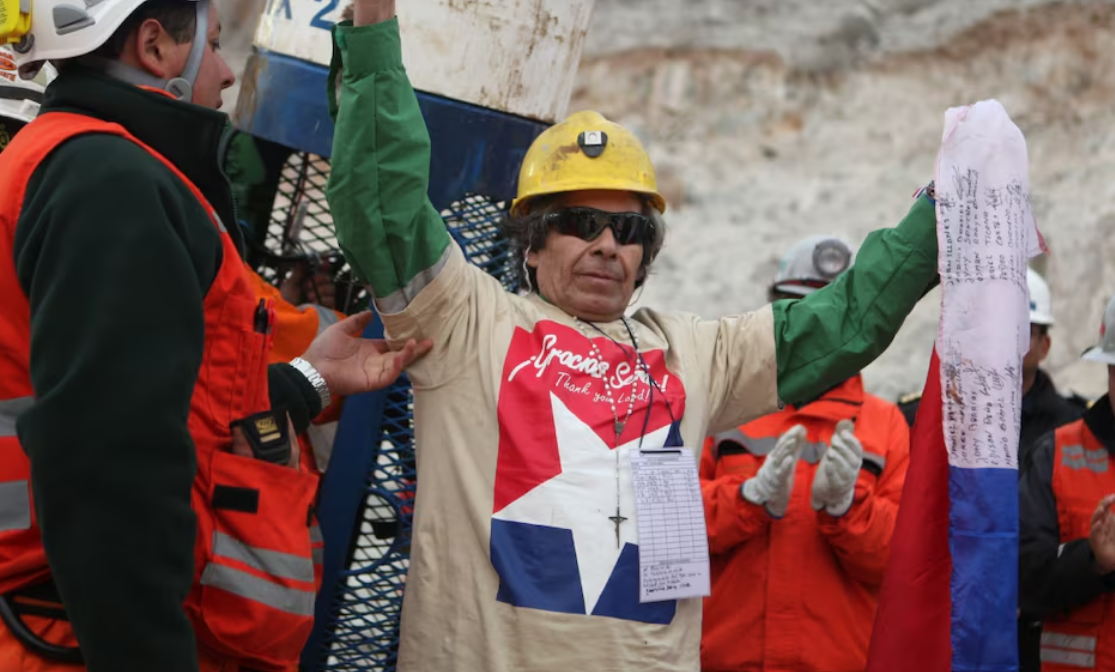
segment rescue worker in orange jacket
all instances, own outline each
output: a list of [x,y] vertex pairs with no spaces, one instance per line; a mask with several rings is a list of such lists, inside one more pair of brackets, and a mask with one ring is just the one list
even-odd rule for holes
[[0,670],[183,671],[292,670],[311,627],[317,578],[312,561],[315,476],[301,468],[289,428],[300,433],[333,397],[383,387],[430,344],[408,343],[401,352],[388,353],[383,342],[359,338],[372,314],[352,317],[325,331],[292,363],[268,365],[275,326],[274,305],[255,296],[241,259],[242,235],[234,225],[231,191],[217,166],[229,122],[214,109],[233,77],[218,52],[220,25],[209,0],[106,0],[79,6],[55,0],[31,0],[31,31],[14,51],[21,75],[30,76],[47,60],[62,62],[60,76],[47,90],[39,116],[20,131],[0,156],[0,293],[4,298],[0,331]]
[[[701,651],[702,669],[708,672],[851,672],[864,670],[876,604],[908,462],[909,430],[898,407],[865,392],[858,374],[810,402],[782,410],[706,440],[700,470],[711,554],[712,590],[705,602]],[[855,252],[840,239],[817,235],[798,243],[784,256],[770,294],[771,300],[801,297],[828,283],[852,264]]]
[[1060,427],[1037,440],[1020,484],[1020,609],[1043,619],[1040,655],[1042,672],[1077,672],[1084,670],[1115,672],[1115,550],[1115,297],[1106,305],[1099,344],[1085,352],[1081,358],[1107,365],[1108,394],[1096,401],[1081,419]]

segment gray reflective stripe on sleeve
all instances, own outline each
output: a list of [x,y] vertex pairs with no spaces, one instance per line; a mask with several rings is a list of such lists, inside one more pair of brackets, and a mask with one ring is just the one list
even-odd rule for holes
[[29,409],[33,403],[33,397],[28,396],[9,399],[0,400],[0,437],[16,437],[16,422],[20,415]]
[[1043,662],[1046,662],[1084,669],[1095,669],[1095,654],[1076,651],[1042,647],[1040,653],[1040,657]]
[[220,531],[214,533],[214,554],[239,561],[271,576],[307,582],[314,581],[314,571],[311,559],[291,554],[252,547]]
[[29,529],[31,525],[31,518],[29,486],[26,480],[0,483],[0,532],[12,531]]
[[1095,652],[1097,641],[1096,637],[1076,635],[1071,635],[1053,632],[1043,632],[1040,640],[1042,646],[1048,646],[1065,649],[1073,649],[1086,652]]
[[315,592],[284,587],[238,569],[214,563],[209,563],[203,573],[200,583],[205,586],[211,586],[290,614],[311,617],[314,613]]
[[319,335],[329,327],[339,322],[340,318],[337,313],[330,309],[320,305],[314,304],[304,304],[299,308],[313,308],[318,316],[318,321],[317,334]]
[[324,542],[324,540],[320,528],[320,526],[315,524],[309,528],[310,535],[310,539],[312,544],[319,544]]
[[746,440],[742,432],[737,429],[722,432],[714,435],[712,449],[714,458],[719,458],[721,444],[727,442],[736,443],[742,446],[746,446]]
[[873,464],[881,471],[885,470],[886,462],[885,457],[873,453],[863,452],[863,462]]
[[749,452],[757,456],[766,456],[771,452],[777,443],[777,437],[772,437],[756,438],[740,433],[742,438],[742,442]]
[[324,547],[317,547],[312,550],[313,563],[318,565],[323,564],[324,554]]
[[448,261],[455,246],[450,243],[436,263],[428,268],[421,271],[403,287],[381,298],[376,298],[375,302],[377,307],[382,313],[391,314],[401,312],[412,302],[419,292],[434,281]]

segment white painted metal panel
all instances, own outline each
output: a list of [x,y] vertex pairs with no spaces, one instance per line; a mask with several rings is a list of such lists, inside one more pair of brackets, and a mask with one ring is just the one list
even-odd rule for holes
[[[404,64],[416,89],[543,121],[557,121],[565,115],[592,10],[593,0],[402,0],[397,4],[403,42]],[[255,35],[255,45],[261,48],[328,66],[331,55],[330,28],[349,0],[269,0]]]

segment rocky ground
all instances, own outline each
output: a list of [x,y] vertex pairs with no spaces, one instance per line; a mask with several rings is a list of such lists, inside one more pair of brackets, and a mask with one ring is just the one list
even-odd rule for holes
[[[1077,362],[1078,354],[1096,340],[1104,303],[1115,290],[1115,132],[1115,2],[1045,2],[1025,0],[597,0],[571,110],[593,108],[635,129],[648,145],[671,203],[671,238],[641,303],[714,315],[760,306],[782,250],[807,234],[832,232],[858,243],[871,229],[895,224],[908,208],[911,194],[931,178],[946,108],[992,97],[1000,100],[1027,137],[1036,216],[1053,252],[1035,263],[1051,282],[1057,324],[1048,368],[1061,387],[1096,396],[1107,388],[1102,366]],[[866,371],[869,388],[889,398],[922,387],[936,325],[940,297],[935,291],[923,301],[886,354]],[[235,66],[244,63],[251,18],[259,0],[244,0],[226,15],[228,53]],[[233,96],[226,96],[226,109],[234,109]]]

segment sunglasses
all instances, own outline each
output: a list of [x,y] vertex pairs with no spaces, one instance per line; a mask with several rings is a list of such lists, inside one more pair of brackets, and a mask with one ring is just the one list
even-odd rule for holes
[[574,236],[586,241],[595,240],[606,228],[610,228],[618,244],[625,245],[639,244],[647,247],[652,244],[656,236],[655,224],[652,219],[642,214],[631,212],[609,212],[586,207],[574,207],[547,214],[545,218],[546,223],[560,234]]

